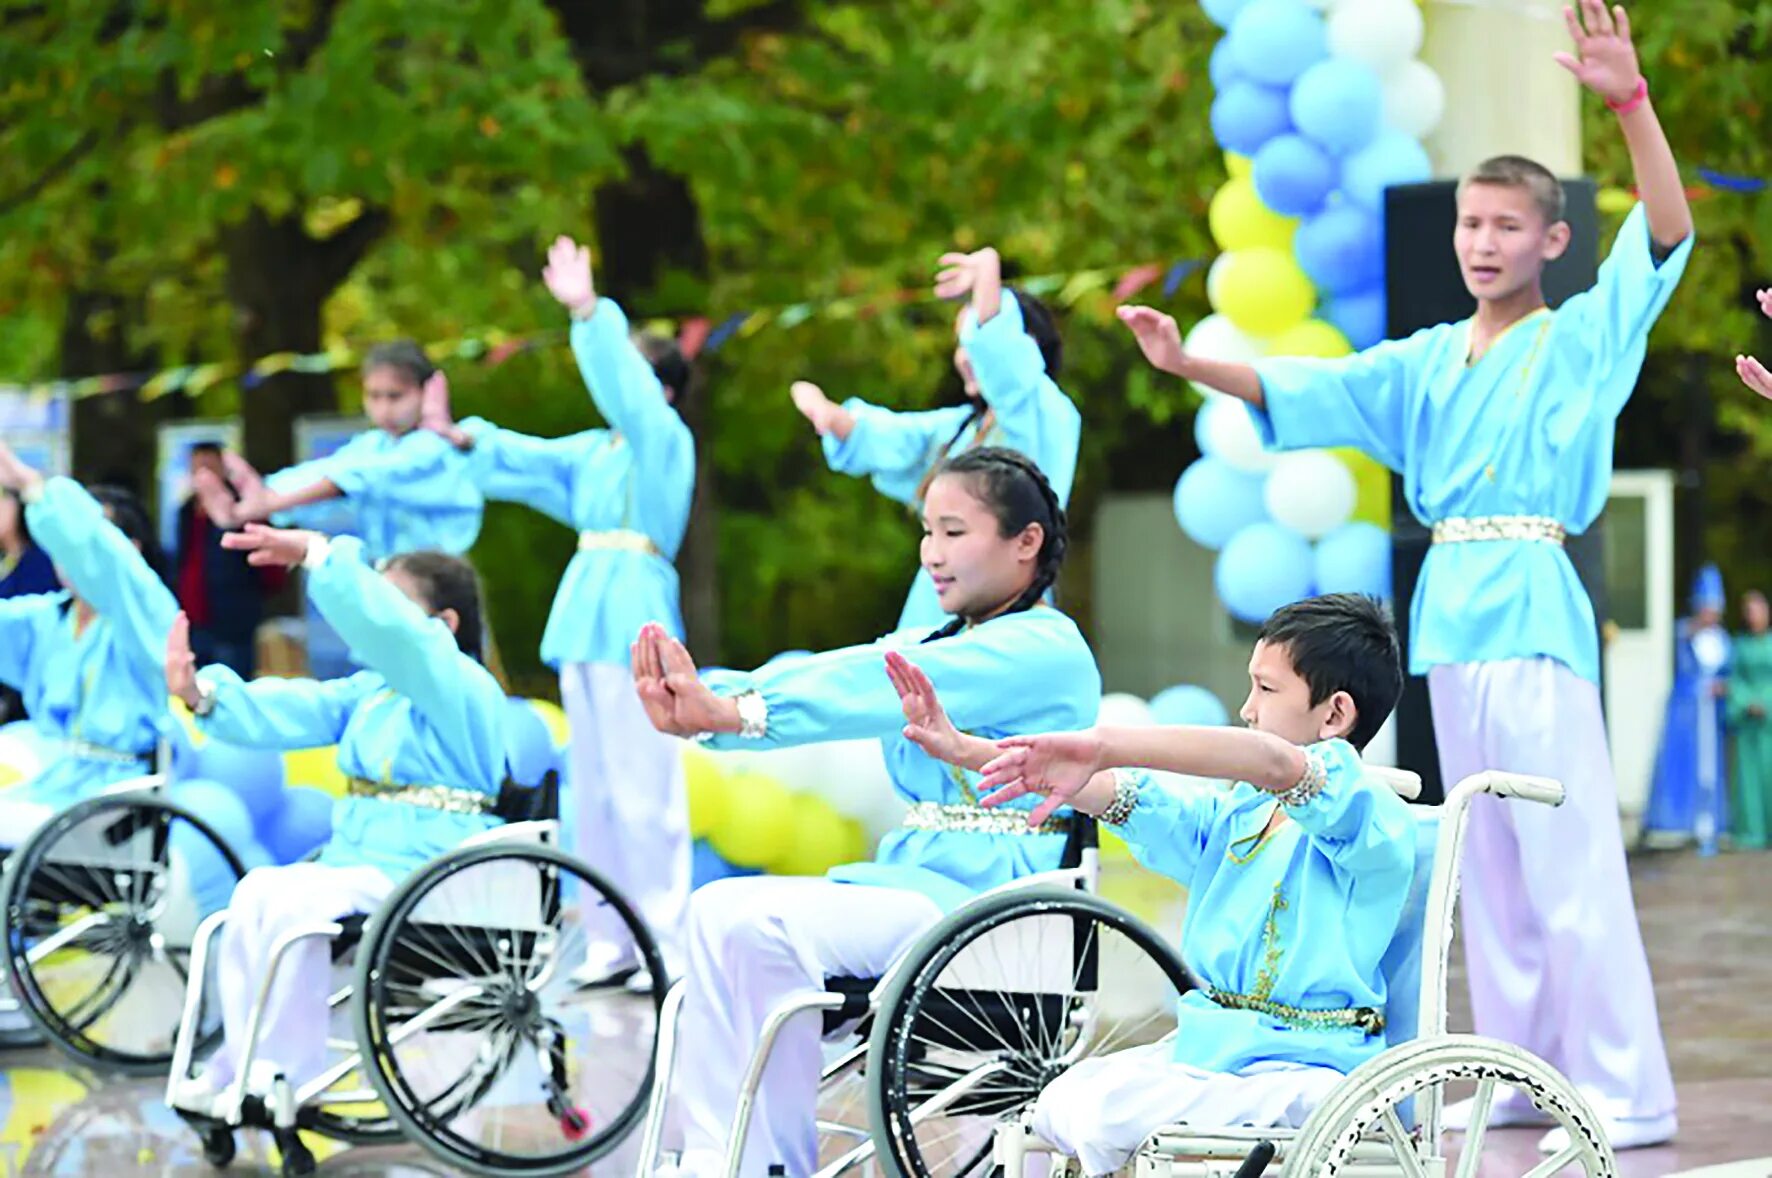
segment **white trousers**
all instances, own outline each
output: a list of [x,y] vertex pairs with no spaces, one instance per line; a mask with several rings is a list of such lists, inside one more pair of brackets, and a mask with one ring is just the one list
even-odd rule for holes
[[[674,1087],[684,1134],[683,1172],[698,1175],[718,1175],[743,1078],[767,1015],[784,999],[823,988],[827,976],[879,977],[918,934],[942,918],[941,908],[924,895],[906,890],[842,884],[808,877],[750,877],[717,881],[697,890],[690,902],[687,987],[681,1014],[681,1048]],[[818,1144],[815,1122],[821,1062],[822,1011],[807,1011],[784,1027],[765,1070],[749,1129],[741,1174],[763,1176],[771,1165],[781,1165],[787,1175],[808,1175],[816,1169]]]
[[[645,715],[629,668],[604,663],[569,663],[561,668],[562,703],[570,726],[569,783],[576,815],[569,837],[572,851],[606,877],[646,922],[673,976],[682,972],[681,937],[690,888],[691,856],[686,791],[679,740],[656,731]],[[588,929],[593,954],[609,958],[592,963],[610,968],[637,963],[625,959],[631,946],[626,934],[610,929]]]
[[1483,796],[1474,800],[1465,838],[1461,899],[1463,934],[1476,1032],[1523,1046],[1564,1072],[1603,1116],[1621,1120],[1663,1117],[1675,1111],[1675,1095],[1659,1023],[1654,990],[1632,899],[1598,687],[1553,659],[1536,658],[1434,667],[1429,678],[1435,732],[1446,789],[1472,773],[1491,768],[1553,778],[1565,785],[1566,799],[1561,807]]
[[58,812],[51,806],[22,800],[0,798],[0,848],[17,849],[42,825]]
[[[220,942],[217,976],[225,1039],[214,1065],[219,1083],[239,1075],[247,1047],[247,1025],[263,979],[267,976],[275,941],[294,928],[374,911],[396,886],[390,878],[372,867],[331,867],[313,863],[253,869],[235,886]],[[261,1019],[254,1058],[268,1060],[297,1087],[317,1076],[328,1066],[327,1040],[331,1019],[327,1000],[332,990],[331,939],[318,936],[297,942],[285,956],[271,983]]]
[[1279,1062],[1260,1063],[1240,1074],[1214,1073],[1173,1061],[1174,1043],[1165,1041],[1081,1061],[1048,1085],[1034,1104],[1034,1134],[1079,1160],[1090,1176],[1111,1174],[1125,1166],[1152,1132],[1183,1121],[1205,1130],[1241,1127],[1300,1127],[1313,1108],[1346,1076],[1332,1069]]

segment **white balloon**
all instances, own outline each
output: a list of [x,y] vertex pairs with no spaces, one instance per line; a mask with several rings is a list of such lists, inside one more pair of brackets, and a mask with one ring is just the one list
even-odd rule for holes
[[1356,505],[1357,489],[1353,476],[1344,463],[1327,451],[1309,450],[1282,455],[1268,476],[1264,489],[1264,503],[1272,519],[1313,541],[1348,521]]
[[[1239,328],[1225,315],[1213,312],[1195,323],[1184,339],[1184,350],[1193,356],[1229,363],[1250,363],[1264,355],[1262,344]],[[1193,387],[1207,397],[1221,395],[1218,391],[1194,382]]]
[[1130,693],[1116,692],[1106,694],[1102,697],[1097,720],[1100,725],[1119,727],[1147,727],[1153,724],[1151,709],[1146,700]]
[[1414,0],[1339,0],[1331,9],[1327,22],[1327,44],[1332,55],[1362,62],[1382,75],[1416,55],[1422,44],[1424,32],[1423,18]]
[[1247,410],[1241,401],[1228,396],[1215,396],[1200,407],[1196,430],[1204,450],[1240,470],[1259,473],[1273,468],[1281,458],[1265,449]]
[[1417,139],[1425,139],[1437,126],[1445,109],[1445,92],[1443,83],[1434,69],[1419,59],[1412,59],[1402,63],[1383,77],[1384,97],[1384,117],[1387,125]]

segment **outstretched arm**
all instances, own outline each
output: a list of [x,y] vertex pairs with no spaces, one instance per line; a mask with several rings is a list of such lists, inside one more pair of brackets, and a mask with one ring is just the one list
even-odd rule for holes
[[1148,306],[1129,305],[1118,308],[1118,317],[1134,334],[1143,353],[1152,365],[1160,370],[1229,394],[1257,408],[1264,408],[1265,402],[1261,378],[1253,366],[1207,359],[1189,354],[1184,350],[1179,327],[1173,317]]
[[1651,238],[1660,251],[1670,251],[1693,232],[1693,221],[1674,155],[1648,95],[1647,83],[1641,72],[1627,14],[1621,4],[1608,9],[1603,0],[1580,0],[1580,16],[1572,5],[1563,10],[1577,52],[1557,54],[1555,59],[1617,112],[1648,221]]

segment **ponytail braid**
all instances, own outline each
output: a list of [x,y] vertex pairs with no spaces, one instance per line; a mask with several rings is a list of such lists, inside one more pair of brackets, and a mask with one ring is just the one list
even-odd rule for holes
[[[1034,607],[1056,581],[1068,548],[1067,519],[1057,495],[1036,463],[1021,452],[1001,447],[978,447],[946,459],[934,473],[971,476],[974,493],[997,517],[1000,536],[1015,537],[1031,523],[1041,524],[1043,537],[1032,581],[1004,612],[1016,613]],[[952,636],[965,627],[965,618],[956,618],[924,639],[924,643]]]

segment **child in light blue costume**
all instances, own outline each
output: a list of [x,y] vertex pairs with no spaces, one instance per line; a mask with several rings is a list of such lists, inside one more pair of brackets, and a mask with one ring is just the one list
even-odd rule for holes
[[160,654],[177,606],[157,571],[158,549],[147,516],[133,496],[103,487],[91,493],[67,478],[43,479],[0,441],[0,486],[18,492],[34,536],[53,560],[67,591],[20,596],[0,601],[0,680],[20,692],[35,727],[61,750],[33,778],[8,790],[0,803],[0,846],[15,847],[51,814],[111,784],[150,773],[170,718],[160,668]]
[[[1178,727],[1112,728],[984,741],[955,732],[931,690],[913,738],[950,763],[983,768],[987,807],[1045,794],[1027,820],[1037,823],[1062,803],[1095,815],[1118,831],[1141,863],[1184,884],[1190,896],[1181,941],[1183,958],[1201,984],[1181,998],[1174,1040],[1089,1059],[1048,1085],[1034,1106],[1033,1132],[1081,1161],[1089,1175],[1113,1173],[1156,1130],[1171,1123],[1297,1127],[1329,1090],[1384,1047],[1383,1016],[1388,997],[1380,964],[1399,926],[1414,874],[1416,838],[1408,808],[1386,783],[1366,774],[1358,753],[1387,719],[1402,688],[1397,639],[1386,608],[1371,598],[1335,594],[1284,607],[1265,623],[1249,663],[1251,690],[1240,714],[1250,730]],[[1228,791],[1165,781],[1142,769],[1235,780]]]
[[[943,299],[971,295],[956,321],[958,343],[953,358],[968,400],[968,405],[918,412],[893,412],[854,397],[835,405],[814,383],[796,382],[790,391],[795,405],[819,433],[828,465],[840,473],[869,477],[880,492],[918,511],[941,460],[981,445],[1006,447],[1027,454],[1045,474],[1062,506],[1067,503],[1076,468],[1081,418],[1076,407],[1055,382],[1061,367],[1062,345],[1049,310],[1034,297],[1002,287],[1000,259],[994,249],[942,256],[935,291]],[[918,572],[898,623],[898,629],[935,628],[949,619],[926,572]]]
[[472,547],[480,528],[484,500],[465,472],[466,460],[436,432],[422,428],[426,400],[446,399],[446,379],[415,342],[399,341],[371,349],[362,367],[364,410],[375,428],[362,432],[328,457],[294,465],[263,478],[239,455],[228,453],[224,459],[231,490],[209,471],[196,472],[192,485],[208,517],[222,527],[237,527],[246,522],[270,520],[281,526],[351,532],[361,537],[368,556],[375,561],[408,552],[434,550],[461,556]]
[[[174,623],[165,658],[166,688],[189,705],[203,733],[232,745],[283,749],[338,746],[338,766],[350,782],[349,793],[334,806],[332,834],[316,862],[254,869],[235,887],[217,970],[226,1041],[209,1068],[187,1082],[179,1106],[198,1111],[237,1073],[249,1011],[276,939],[292,926],[372,911],[400,881],[431,858],[498,824],[490,811],[506,776],[505,695],[480,661],[480,596],[472,569],[458,558],[435,552],[396,556],[380,574],[367,562],[361,541],[253,525],[225,540],[255,563],[305,567],[309,597],[368,669],[331,681],[268,679],[245,682],[225,666],[196,668],[183,615]],[[322,939],[299,941],[284,960],[267,998],[257,1056],[298,1086],[321,1072],[326,1064],[330,947]]]
[[[1066,543],[1063,512],[1049,484],[1024,454],[984,447],[948,460],[924,497],[923,563],[953,621],[933,634],[915,627],[870,644],[811,655],[748,673],[714,672],[700,679],[685,649],[658,626],[649,626],[634,649],[635,677],[651,720],[662,732],[704,737],[720,748],[765,748],[843,739],[879,737],[894,786],[911,805],[904,827],[884,838],[873,861],[834,868],[825,879],[766,877],[721,880],[691,895],[681,1036],[694,1047],[695,1066],[679,1073],[677,1089],[685,1135],[682,1171],[717,1174],[744,1070],[770,1009],[796,992],[822,989],[826,975],[878,976],[917,935],[967,898],[1028,874],[1058,867],[1064,818],[1030,828],[1022,815],[981,810],[974,777],[941,764],[905,738],[904,675],[917,667],[945,693],[957,723],[985,737],[1085,727],[1097,714],[1101,682],[1091,653],[1073,621],[1040,601],[1059,569]],[[818,1023],[799,1020],[783,1029],[764,1078],[741,1173],[761,1175],[773,1164],[794,1175],[812,1174],[817,1161],[816,1096],[821,1063]]]
[[[1453,246],[1477,311],[1465,322],[1435,326],[1339,360],[1269,358],[1251,367],[1186,355],[1174,321],[1146,307],[1120,311],[1155,366],[1244,399],[1267,442],[1278,449],[1356,446],[1404,475],[1407,503],[1434,536],[1412,603],[1411,670],[1428,677],[1443,781],[1451,783],[1488,768],[1562,781],[1568,797],[1558,808],[1486,796],[1473,800],[1465,845],[1461,910],[1476,1031],[1529,1049],[1565,1074],[1597,1110],[1615,1150],[1657,1144],[1676,1133],[1676,1098],[1630,891],[1599,689],[1600,655],[1594,613],[1562,542],[1595,522],[1609,494],[1615,426],[1641,371],[1649,330],[1673,293],[1692,249],[1692,221],[1676,163],[1653,109],[1623,10],[1581,0],[1581,16],[1564,9],[1577,52],[1556,58],[1616,111],[1643,201],[1627,216],[1593,287],[1550,311],[1543,295],[1542,272],[1569,244],[1561,184],[1531,160],[1505,155],[1481,164],[1460,183]],[[1511,1090],[1494,1102],[1489,1125],[1541,1123],[1544,1115]],[[1543,1152],[1561,1153],[1568,1136],[1559,1127],[1540,1139]],[[1448,1127],[1463,1128],[1472,1105],[1463,1101],[1447,1109]]]
[[[467,473],[486,498],[523,503],[578,532],[577,550],[559,585],[542,641],[541,657],[558,672],[571,734],[570,760],[576,852],[603,872],[645,919],[673,976],[681,972],[679,939],[691,882],[686,789],[678,740],[653,730],[640,707],[629,665],[630,642],[647,622],[659,621],[673,637],[683,637],[675,559],[687,526],[694,492],[696,455],[693,435],[678,412],[688,385],[688,366],[672,342],[651,334],[632,338],[621,307],[595,290],[589,251],[563,236],[551,247],[543,281],[572,316],[571,345],[593,402],[610,426],[550,440],[526,436],[475,418],[450,427],[447,407],[431,414],[441,432],[469,455]],[[589,958],[577,976],[587,983],[635,971],[629,938],[600,939],[594,929]],[[635,987],[651,984],[641,973],[631,978]]]

